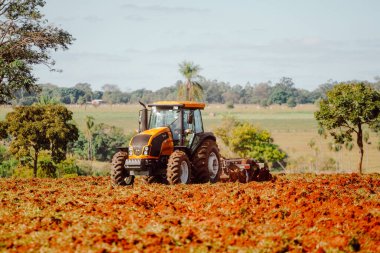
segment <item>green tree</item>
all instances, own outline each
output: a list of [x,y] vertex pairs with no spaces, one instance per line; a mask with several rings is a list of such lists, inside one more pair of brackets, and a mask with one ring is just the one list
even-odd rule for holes
[[281,78],[280,82],[275,85],[271,91],[271,93],[269,97],[269,102],[272,104],[285,104],[290,99],[288,98],[294,97],[296,92],[296,88],[294,88],[294,83],[291,78],[286,77],[282,77],[284,78]]
[[369,84],[361,82],[357,83],[342,83],[335,86],[329,91],[328,90],[326,99],[322,99],[319,104],[319,110],[315,112],[315,117],[321,126],[329,131],[330,135],[334,138],[336,143],[344,144],[349,143],[353,140],[353,135],[356,135],[356,143],[359,149],[360,156],[357,168],[359,173],[362,173],[362,168],[364,152],[363,137],[363,128],[366,124],[371,129],[378,131],[380,128],[380,93],[372,88]]
[[110,161],[113,155],[117,150],[118,147],[123,147],[128,146],[128,143],[131,137],[131,135],[126,136],[123,132],[123,130],[114,126],[110,126],[103,123],[93,125],[91,132],[91,139],[92,143],[90,147],[89,143],[89,139],[85,137],[81,132],[78,139],[74,144],[72,150],[75,154],[82,158],[88,157],[88,154],[91,153],[93,158],[100,161]]
[[89,146],[87,137],[82,133],[84,132],[80,131],[79,134],[78,138],[73,144],[70,148],[70,152],[74,154],[80,158],[81,159],[89,159]]
[[111,104],[115,104],[124,102],[128,102],[129,98],[129,97],[124,94],[117,85],[107,84],[102,87],[102,88],[104,92],[103,95],[102,99],[106,102]]
[[250,103],[258,104],[263,105],[267,105],[269,96],[270,96],[272,88],[270,85],[272,83],[268,82],[263,82],[265,83],[259,83],[252,86],[250,85],[246,85],[245,90],[246,88],[247,98],[247,102]]
[[59,104],[59,102],[54,98],[47,96],[49,95],[43,94],[41,95],[40,95],[38,100],[38,104],[42,105]]
[[0,104],[7,103],[10,99],[14,98],[15,92],[23,88],[27,91],[39,90],[36,84],[37,78],[32,74],[33,65],[43,64],[47,66],[52,70],[54,62],[51,58],[50,53],[52,50],[56,51],[60,49],[66,50],[73,40],[72,36],[62,29],[55,27],[46,20],[40,10],[45,5],[45,1],[41,0],[2,0],[0,3]]
[[280,148],[274,143],[273,139],[268,131],[260,129],[248,122],[243,122],[237,121],[233,118],[226,118],[222,124],[222,127],[216,128],[215,134],[222,139],[222,140],[230,149],[241,157],[246,158],[250,157],[260,162],[279,162],[286,157],[286,153],[280,150]]
[[294,97],[289,97],[287,101],[287,106],[291,108],[293,108],[297,106],[297,103]]
[[84,96],[83,97],[84,100],[83,105],[86,102],[91,102],[93,98],[93,92],[90,84],[86,83],[78,83],[73,87],[84,92]]
[[193,62],[183,61],[183,62],[179,64],[179,71],[186,79],[184,85],[180,85],[181,89],[179,89],[179,97],[183,97],[183,90],[185,90],[185,99],[189,101],[193,101],[195,99],[202,100],[203,96],[203,88],[199,82],[195,81],[195,78],[199,78],[199,73],[201,69],[199,65],[195,65]]
[[70,88],[62,87],[64,88],[60,88],[60,100],[62,103],[69,104],[75,104],[79,98],[79,97],[83,96],[82,97],[86,94],[83,91],[76,88]]
[[320,84],[316,90],[314,92],[318,95],[314,98],[318,99],[321,98],[326,99],[327,95],[327,92],[331,90],[334,86],[338,84],[337,82],[330,79],[326,83]]
[[101,123],[94,126],[93,137],[93,143],[94,157],[99,161],[111,161],[112,157],[116,152],[118,147],[124,147],[128,146],[128,144],[130,137],[125,135],[122,129],[102,123]]
[[33,174],[37,177],[38,160],[40,152],[46,150],[51,156],[53,161],[57,163],[65,159],[66,155],[66,150],[69,142],[75,141],[78,137],[78,130],[76,126],[70,122],[72,119],[72,112],[63,106],[57,105],[35,105],[31,106],[25,106],[15,107],[13,111],[7,114],[5,121],[1,122],[0,131],[3,138],[7,134],[11,136],[10,152],[20,159],[31,159],[33,162]]

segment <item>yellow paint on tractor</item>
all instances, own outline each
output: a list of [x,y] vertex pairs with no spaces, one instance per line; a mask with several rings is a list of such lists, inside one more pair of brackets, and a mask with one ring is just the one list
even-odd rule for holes
[[[158,127],[160,128],[149,129],[138,134],[142,134],[151,135],[151,136],[146,146],[143,147],[143,151],[145,147],[151,148],[152,144],[152,140],[159,135],[163,133],[166,133],[170,136],[162,143],[160,155],[167,155],[169,156],[174,150],[174,146],[172,134],[169,128],[167,127]],[[136,155],[134,154],[129,156],[129,159],[153,159],[151,158],[157,159],[157,157],[155,157],[148,155],[144,155],[143,153],[140,155]],[[132,138],[129,144],[130,147],[132,144]]]
[[204,109],[205,107],[205,103],[190,101],[159,101],[149,105],[150,106],[158,106],[156,107],[163,106],[181,106],[185,109]]

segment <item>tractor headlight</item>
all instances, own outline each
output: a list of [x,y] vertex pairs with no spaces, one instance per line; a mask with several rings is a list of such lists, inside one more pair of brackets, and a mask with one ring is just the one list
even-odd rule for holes
[[133,148],[131,145],[129,148],[129,153],[128,151],[130,157],[131,156],[133,155]]
[[149,146],[145,146],[143,150],[143,154],[145,155],[148,155],[149,153]]

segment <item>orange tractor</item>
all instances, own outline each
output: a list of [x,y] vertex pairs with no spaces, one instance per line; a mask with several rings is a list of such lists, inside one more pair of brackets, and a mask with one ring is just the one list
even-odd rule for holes
[[204,131],[201,112],[205,107],[204,103],[185,101],[161,101],[148,105],[149,111],[145,104],[139,102],[143,107],[139,115],[139,133],[132,138],[128,147],[122,148],[115,154],[112,161],[111,180],[113,185],[132,185],[136,176],[142,176],[144,181],[148,183],[187,184],[192,182],[196,183],[215,182],[222,180],[228,180],[246,182],[254,180],[260,181],[271,179],[268,169],[262,166],[251,159],[227,159],[221,158],[214,133]]

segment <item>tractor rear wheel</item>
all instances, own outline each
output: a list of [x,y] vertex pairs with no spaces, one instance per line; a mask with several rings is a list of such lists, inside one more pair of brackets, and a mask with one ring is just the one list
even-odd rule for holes
[[127,152],[119,151],[114,155],[112,160],[111,175],[111,182],[113,186],[121,186],[132,185],[134,182],[134,176],[130,176],[129,173],[124,167],[125,162],[128,157],[128,153]]
[[190,183],[191,173],[191,165],[188,157],[185,152],[179,150],[175,150],[170,156],[168,161],[167,172],[167,180],[170,185],[179,184],[186,184]]
[[193,156],[192,160],[194,175],[194,182],[204,183],[209,182],[214,183],[218,181],[221,173],[220,155],[218,147],[215,141],[210,139],[207,139],[201,144],[195,152]]

